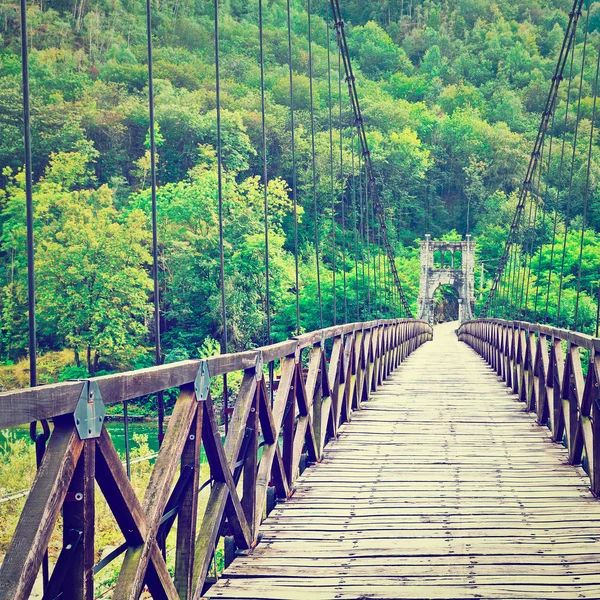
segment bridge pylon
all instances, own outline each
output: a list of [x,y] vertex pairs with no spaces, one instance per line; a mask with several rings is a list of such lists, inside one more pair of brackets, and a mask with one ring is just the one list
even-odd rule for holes
[[473,318],[475,297],[474,288],[475,243],[468,234],[464,241],[452,242],[431,240],[430,234],[426,234],[425,239],[421,240],[420,273],[420,288],[418,302],[418,318],[433,324],[434,320],[434,294],[440,285],[449,285],[454,287],[457,292],[458,300],[458,318],[461,323]]

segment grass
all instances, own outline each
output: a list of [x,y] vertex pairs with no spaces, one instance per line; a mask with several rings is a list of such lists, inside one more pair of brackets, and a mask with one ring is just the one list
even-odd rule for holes
[[[55,352],[49,352],[39,355],[37,360],[38,378],[40,383],[45,384],[59,381],[62,372],[67,368],[73,365],[74,357],[72,351],[66,349]],[[13,364],[8,364],[0,365],[0,391],[6,391],[14,389],[29,387],[29,361],[26,357]]]

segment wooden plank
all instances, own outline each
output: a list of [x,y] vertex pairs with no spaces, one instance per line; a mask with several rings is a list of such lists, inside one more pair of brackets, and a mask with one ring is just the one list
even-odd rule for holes
[[65,572],[62,588],[64,600],[94,600],[94,587],[93,572],[95,559],[94,544],[95,514],[94,490],[95,482],[95,439],[85,441],[69,489],[69,497],[63,508],[63,548],[66,544],[71,530],[80,531],[82,535],[80,541],[74,552],[70,555],[69,567]]
[[76,431],[72,416],[61,419],[57,419],[44,456],[18,522],[15,532],[0,569],[0,598],[19,600],[28,598],[33,586],[49,541],[77,464],[83,445]]
[[[458,343],[451,324],[436,328],[434,341],[407,357],[405,344],[402,365],[338,431],[338,437],[323,448],[323,459],[298,478],[295,496],[275,509],[262,525],[263,539],[251,555],[235,561],[207,594],[209,598],[437,598],[441,599],[476,598],[600,598],[600,538],[597,533],[600,522],[600,505],[589,492],[589,480],[583,470],[569,465],[567,449],[553,442],[549,430],[538,426],[524,408],[538,409],[531,397],[534,372],[552,373],[554,387],[563,382],[559,349],[554,348],[551,360],[534,350],[526,329],[504,327],[504,343],[512,356],[504,367],[505,377],[519,394],[513,396],[481,358],[465,345]],[[360,369],[371,369],[364,376],[364,391],[376,385],[385,372],[386,330],[365,334]]]
[[[11,427],[74,412],[83,386],[82,382],[65,382],[30,388],[0,392],[0,429]],[[98,384],[103,400],[106,404],[116,403],[165,390],[169,388],[180,387],[194,383],[200,364],[200,360],[187,360],[143,369],[93,378]],[[240,353],[220,355],[206,359],[212,377],[253,368],[261,351],[266,363],[294,354],[297,348],[304,348],[318,343],[323,339],[330,339],[358,328],[369,330],[383,323],[396,324],[407,320],[388,320],[346,325],[319,330],[294,339],[249,351]],[[422,327],[428,327],[424,322],[416,322]]]
[[197,410],[191,425],[181,459],[181,474],[188,468],[193,469],[193,474],[182,499],[177,518],[177,533],[174,584],[181,599],[186,600],[191,597],[195,539],[197,520],[197,512],[201,454],[201,445],[203,412],[204,402],[198,402]]
[[[212,557],[219,535],[219,530],[229,494],[229,488],[225,482],[216,482],[211,488],[207,505],[196,540],[195,547],[193,582],[193,596],[194,600],[200,599]],[[235,409],[229,425],[229,432],[225,441],[224,450],[227,463],[231,468],[238,459],[244,435],[246,422],[255,396],[257,385],[255,369],[253,368],[246,371],[240,387]],[[205,436],[205,431],[203,427],[203,439]],[[213,430],[212,435],[216,436]]]
[[[253,523],[255,531],[258,532],[267,498],[267,490],[270,479],[273,475],[277,492],[280,498],[286,499],[290,494],[290,484],[287,478],[279,445],[279,432],[283,415],[280,406],[284,407],[289,399],[293,400],[294,392],[291,385],[294,380],[295,365],[293,359],[288,359],[283,363],[282,376],[275,400],[276,415],[274,415],[268,400],[268,396],[264,380],[260,381],[257,401],[260,411],[261,427],[265,441],[260,463],[253,488],[248,492],[253,494],[253,501],[257,507]],[[280,419],[279,423],[275,421],[276,418]]]
[[[225,484],[227,491],[225,503],[225,511],[238,548],[250,548],[253,542],[252,531],[252,526],[247,520],[244,509],[238,496],[232,473],[233,469],[228,461],[223,447],[215,413],[213,408],[212,401],[206,401],[203,412],[203,441],[207,459],[211,468],[211,476],[215,482]],[[246,422],[247,423],[255,403],[253,398]]]
[[193,386],[189,385],[181,389],[173,410],[165,436],[151,474],[142,504],[147,530],[141,545],[130,545],[127,550],[115,588],[115,598],[137,598],[141,594],[150,557],[154,545],[159,524],[171,491],[174,476],[180,463],[180,458],[187,440],[190,426],[197,410],[197,403]]
[[[153,598],[171,600],[178,600],[178,595],[155,537],[149,538],[149,527],[144,510],[128,479],[120,459],[105,427],[103,427],[100,437],[96,441],[96,480],[105,497],[129,547],[149,547],[148,569],[146,573],[148,586]],[[122,578],[123,594],[115,597],[137,600],[134,583],[137,574],[135,569],[129,569],[125,571],[126,578]]]

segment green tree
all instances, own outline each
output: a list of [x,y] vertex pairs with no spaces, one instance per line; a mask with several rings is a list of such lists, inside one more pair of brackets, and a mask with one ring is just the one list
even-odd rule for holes
[[[37,298],[38,318],[42,339],[57,338],[60,343],[73,350],[78,364],[81,351],[85,353],[88,372],[93,375],[97,369],[101,358],[116,361],[130,361],[147,331],[146,324],[150,307],[147,299],[152,284],[144,267],[151,260],[146,247],[148,240],[146,220],[140,211],[134,211],[122,219],[115,206],[113,194],[106,185],[96,189],[76,189],[90,176],[85,167],[87,158],[76,153],[53,155],[45,176],[36,186],[35,194]],[[9,190],[5,212],[5,241],[14,244],[14,252],[23,252],[25,233],[24,215],[25,195],[17,177]]]

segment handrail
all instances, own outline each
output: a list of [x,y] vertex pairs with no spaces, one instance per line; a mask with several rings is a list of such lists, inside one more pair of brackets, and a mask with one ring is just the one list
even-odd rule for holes
[[[34,388],[26,388],[4,392],[0,392],[0,429],[16,426],[74,412],[85,382],[79,381],[68,381]],[[104,404],[114,404],[195,382],[201,360],[186,360],[164,365],[92,378],[86,381],[97,382]],[[254,366],[261,351],[265,363],[283,358],[318,342],[385,324],[417,322],[412,319],[395,319],[346,324],[327,328],[292,338],[286,341],[242,352],[214,356],[206,359],[210,375],[212,377],[243,370]]]
[[[267,498],[287,499],[293,494],[295,481],[301,473],[302,457],[313,463],[321,460],[327,440],[337,438],[340,428],[412,351],[432,337],[432,329],[424,320],[400,319],[357,323],[324,329],[252,351],[178,363],[115,375],[0,394],[0,429],[45,417],[55,420],[52,435],[0,570],[0,599],[28,599],[59,514],[63,515],[64,544],[45,593],[53,598],[66,589],[73,596],[93,600],[94,494],[96,481],[122,531],[127,549],[114,592],[114,598],[137,598],[146,585],[154,598],[199,600],[207,585],[207,576],[220,536],[227,534],[238,549],[251,550],[258,542],[262,519],[272,504]],[[96,437],[78,434],[74,412],[84,388],[108,405],[172,387],[180,390],[142,502],[138,500],[105,426]],[[244,372],[224,444],[209,384],[212,377],[236,371]],[[212,482],[206,507],[201,515],[198,506],[201,445],[209,462]],[[163,557],[166,537],[176,522],[177,534],[174,578],[170,574]],[[279,360],[279,381],[272,398],[263,374],[271,362]]]
[[497,319],[479,319],[463,323],[458,330],[459,339],[468,344],[485,359],[525,405],[526,411],[536,411],[538,424],[550,428],[553,442],[562,443],[567,447],[569,460],[574,465],[583,465],[590,478],[591,492],[600,497],[600,339],[584,334],[541,324]]

